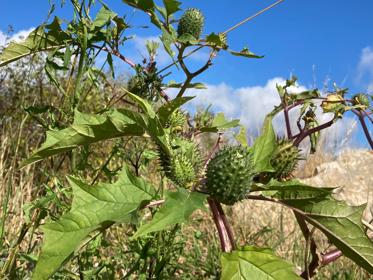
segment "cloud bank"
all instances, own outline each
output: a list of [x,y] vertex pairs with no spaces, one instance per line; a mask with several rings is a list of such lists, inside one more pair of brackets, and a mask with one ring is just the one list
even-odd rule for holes
[[[235,88],[225,83],[221,83],[216,85],[207,85],[207,89],[203,90],[188,90],[185,95],[195,96],[186,109],[193,112],[197,106],[206,107],[212,104],[212,110],[215,112],[223,112],[229,119],[239,118],[242,124],[247,128],[250,139],[256,137],[260,132],[265,116],[272,111],[275,106],[280,104],[280,100],[276,88],[276,84],[284,85],[286,81],[283,77],[275,77],[270,79],[263,85],[252,86]],[[352,139],[357,127],[356,120],[346,117],[339,121],[331,127],[326,129],[327,141],[324,148],[334,151],[341,149],[352,144]],[[273,121],[274,126],[278,135],[285,135],[285,123],[283,114],[279,113]],[[299,109],[293,109],[290,113],[293,134],[298,132],[296,121],[299,114]],[[319,123],[321,124],[330,120],[333,116],[330,114],[322,114],[321,109],[317,111]],[[303,84],[289,89],[290,92],[297,93],[308,90]],[[171,96],[175,96],[176,92],[173,90],[168,92]]]
[[9,35],[0,30],[0,46],[4,46],[10,42],[13,41],[20,41],[26,38],[35,28],[33,27],[30,28],[25,30],[21,30],[9,36]]
[[368,93],[373,93],[373,48],[371,47],[366,47],[362,49],[362,50],[360,58],[358,65],[358,81],[363,81],[361,80],[367,81],[367,87]]

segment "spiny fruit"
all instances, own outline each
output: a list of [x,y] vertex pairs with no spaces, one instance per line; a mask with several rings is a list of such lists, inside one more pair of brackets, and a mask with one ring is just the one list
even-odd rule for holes
[[368,95],[361,93],[359,94],[355,94],[357,95],[353,96],[352,101],[353,105],[360,105],[361,107],[361,109],[365,110],[369,107],[370,103]]
[[171,147],[172,147],[170,156],[166,154],[159,148],[159,157],[161,166],[167,177],[176,184],[181,187],[188,188],[194,184],[198,178],[202,164],[201,155],[197,146],[194,142],[188,139],[184,138],[176,137],[171,140]]
[[278,179],[284,179],[288,178],[295,169],[300,158],[299,149],[293,145],[291,141],[283,139],[278,140],[277,147],[273,155],[271,160],[271,164],[275,171],[272,176]]
[[254,171],[254,167],[251,153],[246,148],[239,146],[227,146],[215,155],[208,164],[206,174],[206,187],[211,196],[220,202],[228,205],[232,205],[236,202],[244,199],[246,194],[250,189],[255,174]]
[[187,117],[185,113],[182,110],[178,109],[177,108],[169,117],[169,118],[165,124],[166,128],[170,128],[172,132],[182,131],[184,126],[185,125],[187,121]]
[[184,14],[181,17],[179,21],[177,32],[178,33],[178,37],[180,37],[187,34],[192,35],[195,39],[199,39],[201,35],[204,23],[204,17],[202,13],[199,9],[191,8],[186,10]]

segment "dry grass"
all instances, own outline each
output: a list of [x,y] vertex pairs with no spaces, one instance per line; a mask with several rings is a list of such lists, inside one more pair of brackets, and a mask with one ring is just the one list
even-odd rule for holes
[[[31,248],[40,243],[40,235],[33,235],[28,233],[21,244],[17,244],[16,240],[20,234],[22,228],[29,218],[24,212],[25,206],[40,196],[40,187],[43,170],[36,169],[36,165],[31,165],[19,170],[21,161],[26,158],[30,151],[38,145],[40,141],[32,141],[32,148],[28,144],[30,138],[38,139],[33,130],[24,129],[22,124],[9,122],[2,126],[3,131],[0,136],[0,188],[1,214],[4,229],[3,236],[3,247],[16,249],[24,252],[30,249],[30,243],[34,242]],[[306,244],[296,223],[292,212],[282,206],[266,202],[256,201],[249,201],[237,204],[234,208],[225,208],[236,235],[236,239],[240,245],[251,244],[273,248],[278,255],[296,264],[298,270],[302,272]],[[214,225],[208,212],[199,212],[194,215],[194,223],[190,226],[183,229],[191,250],[199,250],[203,259],[187,259],[183,256],[178,260],[191,270],[196,270],[195,279],[206,279],[197,272],[200,268],[200,262],[202,261],[212,267],[218,260],[217,256],[212,257],[210,252],[217,254],[218,244]],[[316,279],[369,279],[369,275],[346,258],[341,258],[336,262],[320,270]],[[316,167],[323,163],[333,160],[336,156],[326,153],[322,150],[310,156],[299,168],[295,175],[301,178],[306,178],[315,175]],[[315,231],[315,237],[322,252],[332,247],[321,233]],[[122,236],[126,228],[114,227],[111,235],[113,239]],[[202,232],[206,238],[196,240],[193,235],[197,231]],[[120,248],[120,241],[127,241],[122,238],[112,243]]]

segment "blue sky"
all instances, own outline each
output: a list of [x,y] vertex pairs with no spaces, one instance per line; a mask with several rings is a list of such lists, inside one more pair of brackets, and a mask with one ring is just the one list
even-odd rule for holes
[[[350,88],[352,93],[363,91],[373,91],[373,0],[315,0],[311,1],[299,0],[286,0],[278,6],[229,34],[228,40],[230,48],[238,50],[247,45],[256,54],[266,55],[264,59],[254,60],[234,57],[223,53],[216,59],[212,68],[198,79],[211,86],[209,92],[198,103],[215,101],[221,96],[219,109],[232,112],[231,117],[239,116],[244,118],[259,117],[256,115],[247,115],[247,111],[254,108],[241,103],[244,101],[254,102],[255,98],[247,98],[246,95],[260,96],[262,91],[269,91],[277,83],[293,74],[299,77],[299,82],[305,89],[313,86],[322,87],[326,80],[331,86],[333,81],[344,87]],[[272,3],[268,0],[234,1],[221,0],[209,1],[186,0],[182,8],[195,7],[200,8],[204,13],[206,18],[205,33],[224,31],[232,25]],[[15,32],[27,30],[40,24],[46,17],[49,5],[47,0],[28,1],[24,0],[1,0],[0,32],[6,32],[8,25],[12,25]],[[107,4],[120,15],[127,14],[132,25],[137,26],[148,23],[148,19],[140,12],[136,12],[118,0],[106,0]],[[133,49],[128,52],[138,59],[143,50],[139,45],[150,36],[157,36],[153,29],[136,28],[134,32],[139,32],[137,41],[129,47]],[[265,95],[260,106],[267,111],[276,100]],[[55,14],[64,18],[72,16],[67,5],[64,9],[57,8]],[[192,59],[193,64],[202,63],[203,55]],[[257,126],[259,122],[246,121],[247,126]],[[212,90],[218,92],[214,97]]]

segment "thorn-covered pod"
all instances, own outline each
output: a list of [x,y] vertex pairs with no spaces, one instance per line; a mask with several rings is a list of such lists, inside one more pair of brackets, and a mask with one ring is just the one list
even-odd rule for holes
[[192,141],[185,138],[177,137],[171,140],[171,155],[167,155],[159,148],[159,156],[160,164],[166,176],[178,186],[186,188],[190,188],[197,180],[199,176],[202,165],[202,160],[200,152],[196,144]]
[[182,131],[184,127],[184,126],[187,122],[187,116],[182,110],[178,109],[177,109],[170,115],[165,125],[166,128],[170,128],[172,132]]
[[271,164],[275,171],[272,177],[279,179],[284,179],[288,178],[295,169],[297,167],[298,161],[300,158],[300,152],[298,148],[290,141],[285,139],[282,139],[278,141],[277,147],[272,157]]
[[179,21],[177,32],[178,33],[178,37],[180,37],[187,34],[192,35],[197,41],[200,37],[203,29],[204,23],[204,17],[202,13],[199,9],[193,8],[191,8],[186,10],[184,14],[181,17]]
[[227,146],[221,150],[212,158],[207,167],[206,176],[206,187],[210,195],[218,201],[225,204],[230,205],[245,198],[246,193],[250,190],[253,180],[255,174],[252,155],[246,148],[239,146]]

